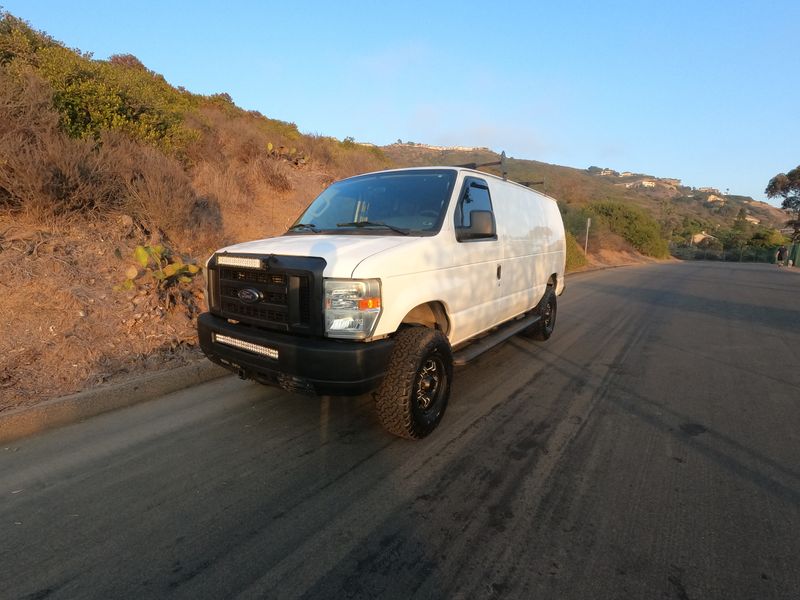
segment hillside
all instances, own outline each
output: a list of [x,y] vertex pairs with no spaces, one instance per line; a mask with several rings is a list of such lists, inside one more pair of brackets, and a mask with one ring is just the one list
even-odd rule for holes
[[163,368],[197,356],[195,318],[204,305],[200,267],[213,249],[235,242],[281,233],[314,196],[336,179],[389,165],[380,151],[320,136],[301,135],[296,125],[237,108],[225,94],[201,96],[173,87],[131,55],[115,56],[105,61],[74,51],[11,15],[0,15],[0,302],[4,334],[0,340],[0,411],[75,391],[133,372]]

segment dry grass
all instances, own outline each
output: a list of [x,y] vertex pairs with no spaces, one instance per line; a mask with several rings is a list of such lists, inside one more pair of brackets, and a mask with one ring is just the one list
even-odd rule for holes
[[306,136],[303,149],[316,164],[333,171],[341,178],[386,168],[391,164],[377,149],[366,148],[353,143],[340,143],[332,138],[314,134]]
[[[117,55],[99,64],[74,53],[6,15],[0,76],[0,311],[4,334],[0,339],[0,411],[78,390],[154,362],[177,360],[196,344],[195,319],[202,294],[200,280],[170,288],[138,283],[134,292],[114,291],[124,280],[136,245],[163,244],[189,262],[202,262],[214,249],[229,243],[280,234],[331,180],[387,166],[380,152],[330,138],[302,135],[294,125],[238,109],[225,94],[205,98],[171,88],[131,55]],[[40,41],[17,47],[17,40]]]
[[121,188],[121,182],[109,168],[105,158],[92,142],[69,139],[58,130],[58,116],[50,104],[50,89],[34,75],[14,78],[0,71],[0,177],[0,205],[13,212],[25,214],[35,220],[47,221],[53,217],[68,216],[79,213],[85,218],[114,205]]
[[196,345],[194,318],[202,301],[201,281],[168,293],[159,293],[143,288],[130,292],[115,292],[113,287],[124,279],[124,271],[130,263],[138,232],[127,220],[63,225],[57,229],[48,229],[25,217],[11,217],[0,215],[0,279],[3,335],[0,339],[0,411],[36,403],[44,399],[80,390],[130,370],[132,364],[154,354],[168,362],[185,360],[184,347]]
[[[293,126],[241,111],[229,104],[208,105],[188,116],[185,123],[199,134],[183,153],[172,155],[117,132],[103,131],[98,139],[76,140],[59,130],[59,116],[51,106],[52,90],[36,75],[8,75],[0,66],[0,310],[5,334],[0,340],[0,411],[22,406],[89,387],[129,371],[183,361],[196,345],[195,318],[202,300],[201,280],[165,292],[141,287],[131,292],[116,292],[137,244],[165,244],[188,260],[201,262],[215,249],[234,242],[281,234],[320,191],[333,180],[386,165],[375,153],[325,137],[300,135]],[[268,152],[268,144],[297,152]]]

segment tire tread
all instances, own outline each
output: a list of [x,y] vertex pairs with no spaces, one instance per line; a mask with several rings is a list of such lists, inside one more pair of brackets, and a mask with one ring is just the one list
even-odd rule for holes
[[[422,327],[409,327],[399,331],[396,336],[394,348],[391,355],[389,368],[381,384],[373,394],[376,406],[376,411],[381,425],[392,434],[408,439],[420,439],[432,431],[435,425],[429,429],[422,428],[415,422],[410,399],[415,378],[423,353],[444,341],[449,350],[446,339],[440,331]],[[447,360],[452,361],[448,350]],[[448,385],[451,377],[448,373]]]

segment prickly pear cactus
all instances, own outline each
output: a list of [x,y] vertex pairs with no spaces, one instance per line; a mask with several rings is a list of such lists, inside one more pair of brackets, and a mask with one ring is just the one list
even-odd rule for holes
[[121,291],[133,290],[139,284],[154,282],[158,288],[162,289],[181,283],[187,284],[192,282],[194,277],[203,269],[195,263],[187,263],[179,256],[174,254],[167,248],[162,245],[138,245],[133,252],[134,263],[127,268],[125,272],[126,280],[114,288]]

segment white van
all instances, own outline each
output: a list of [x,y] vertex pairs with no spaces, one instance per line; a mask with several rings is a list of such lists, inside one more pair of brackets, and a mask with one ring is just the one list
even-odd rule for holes
[[470,168],[432,167],[382,171],[335,182],[318,197],[283,236],[234,245],[217,251],[207,262],[207,296],[210,310],[198,318],[200,344],[208,358],[246,377],[292,391],[351,396],[372,391],[381,423],[392,433],[407,438],[423,438],[439,424],[448,402],[454,364],[462,364],[518,332],[545,341],[555,326],[556,298],[564,289],[565,241],[563,222],[555,200],[521,185]]

